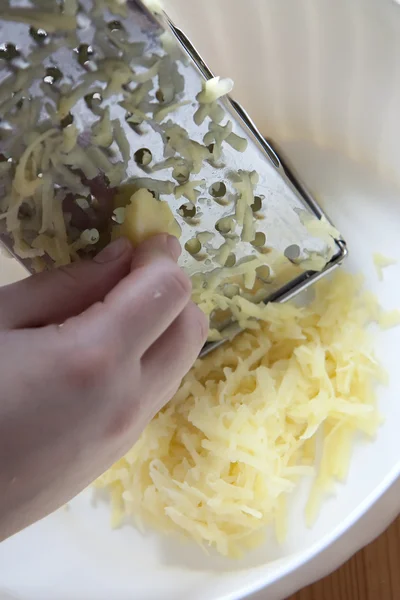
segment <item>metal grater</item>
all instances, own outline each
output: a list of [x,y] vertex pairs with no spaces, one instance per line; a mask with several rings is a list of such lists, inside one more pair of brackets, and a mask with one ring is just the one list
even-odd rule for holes
[[[198,127],[192,118],[198,105],[195,99],[204,81],[215,77],[182,31],[174,25],[163,11],[151,12],[140,0],[127,0],[127,12],[119,0],[86,0],[58,3],[51,0],[0,0],[0,157],[0,193],[5,197],[9,191],[12,171],[26,146],[26,131],[13,125],[13,114],[28,104],[31,108],[32,131],[44,132],[51,119],[56,127],[66,127],[72,118],[79,131],[78,145],[87,149],[91,144],[92,126],[109,106],[111,120],[118,119],[133,152],[121,171],[121,180],[112,186],[102,178],[101,169],[94,185],[85,181],[89,205],[82,227],[93,227],[92,216],[100,239],[83,251],[89,254],[98,251],[109,239],[113,202],[110,187],[117,189],[127,184],[146,187],[150,178],[174,183],[175,189],[181,182],[173,180],[173,168],[153,168],[172,156],[165,155],[165,125],[169,119],[189,133],[189,138],[202,144],[209,129],[209,117]],[[215,260],[216,252],[227,237],[216,230],[216,222],[234,212],[237,193],[234,183],[236,173],[256,171],[260,179],[253,190],[262,208],[255,212],[257,232],[265,235],[266,252],[272,248],[288,258],[285,268],[265,283],[262,300],[282,302],[290,299],[339,265],[348,253],[343,239],[335,240],[334,252],[322,238],[311,236],[303,217],[318,219],[326,216],[276,150],[275,144],[263,137],[242,107],[228,95],[217,102],[224,112],[223,125],[230,119],[233,133],[248,142],[243,153],[224,142],[222,160],[204,160],[200,171],[190,179],[203,181],[196,187],[195,218],[189,217],[184,208],[192,207],[187,197],[178,198],[168,189],[156,196],[169,203],[182,230],[181,242],[183,247],[200,233],[203,254],[193,255],[183,250],[179,265],[192,277],[202,277],[222,267]],[[142,121],[119,103],[141,83],[132,82],[106,97],[109,81],[102,75],[98,81],[96,77],[104,58],[131,65],[135,72],[151,89],[145,97],[143,107],[153,106]],[[164,57],[165,31],[172,35],[177,45],[173,50],[179,70],[171,72],[174,97],[159,107],[167,109],[178,102],[180,106],[159,123],[153,110],[160,81],[159,72],[147,79],[158,57]],[[14,20],[21,13],[8,11],[23,10],[30,7],[53,16],[68,10],[78,22],[76,30],[50,32],[46,30],[46,17],[42,28],[36,21],[31,25]],[[66,199],[68,184],[52,167],[55,191],[63,205],[71,244],[80,233],[77,223],[72,224]],[[73,105],[64,122],[57,122],[56,112],[60,99],[85,81],[91,81],[84,96]],[[234,248],[236,265],[261,251],[254,244],[238,239]],[[30,258],[20,258],[6,229],[4,217],[0,222],[1,242],[32,272],[35,266]],[[317,272],[305,271],[300,264],[311,255],[326,257],[326,267]],[[204,355],[240,330],[234,323],[224,323],[223,340],[209,343],[202,349]],[[33,214],[23,217],[24,239],[32,240],[32,222],[41,216]],[[151,149],[152,161],[150,165],[138,165],[133,154],[144,149]],[[17,89],[18,74],[27,69],[34,73],[25,89]],[[117,165],[124,161],[118,149],[103,151],[108,161]],[[101,196],[108,219],[99,218],[97,193]],[[101,101],[95,110],[87,103],[92,94],[99,94]],[[74,202],[80,194],[77,190],[69,202]],[[3,199],[2,213],[9,210]],[[20,210],[30,208],[29,199]],[[226,192],[219,198],[222,183]],[[49,73],[60,77],[56,82]],[[6,56],[16,50],[14,58]],[[32,71],[31,58],[36,56]]]

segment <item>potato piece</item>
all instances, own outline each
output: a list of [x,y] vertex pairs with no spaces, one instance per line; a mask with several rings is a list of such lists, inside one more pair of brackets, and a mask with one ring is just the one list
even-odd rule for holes
[[129,203],[134,193],[138,191],[136,185],[131,184],[120,185],[117,192],[114,197],[114,208],[126,207]]
[[181,228],[175,219],[171,210],[167,202],[156,200],[148,190],[144,189],[140,189],[131,196],[130,203],[126,206],[124,223],[120,225],[114,225],[112,239],[123,236],[127,237],[131,242],[133,246],[137,246],[142,242],[152,236],[161,233],[167,233],[179,238],[181,234]]

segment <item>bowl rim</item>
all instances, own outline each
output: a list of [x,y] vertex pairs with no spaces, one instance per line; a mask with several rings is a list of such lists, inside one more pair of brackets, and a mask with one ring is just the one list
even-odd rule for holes
[[[294,555],[285,566],[278,568],[278,572],[274,571],[265,573],[265,568],[272,563],[267,563],[254,569],[257,574],[250,582],[245,584],[233,592],[223,595],[219,600],[244,600],[251,595],[259,592],[282,580],[285,577],[294,573],[312,561],[317,555],[326,550],[353,526],[375,505],[400,477],[400,459],[383,479],[379,485],[355,508],[348,515],[343,521],[330,532],[326,534],[319,540],[315,542],[308,548]],[[357,541],[354,546],[350,546],[348,555],[349,557],[359,550],[364,544],[359,545]],[[346,563],[346,558],[338,564]],[[332,571],[336,569],[337,567],[333,565]],[[400,511],[400,498],[398,511]],[[331,571],[327,570],[327,574]]]

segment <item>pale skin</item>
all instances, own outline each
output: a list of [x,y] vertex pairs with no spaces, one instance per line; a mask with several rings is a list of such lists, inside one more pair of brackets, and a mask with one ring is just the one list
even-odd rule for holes
[[85,261],[60,270],[34,276],[0,290],[0,540],[7,538],[65,504],[122,456],[134,444],[149,421],[171,398],[198,355],[207,335],[207,323],[203,314],[192,302],[190,280],[176,264],[180,251],[179,242],[166,234],[150,239],[134,250],[124,238],[107,247],[94,261]]

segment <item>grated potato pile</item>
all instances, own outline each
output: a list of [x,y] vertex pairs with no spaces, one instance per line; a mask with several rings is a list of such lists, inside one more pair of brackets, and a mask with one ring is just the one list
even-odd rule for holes
[[236,557],[263,542],[266,525],[274,525],[278,539],[284,539],[286,526],[286,499],[296,488],[299,478],[318,469],[306,512],[307,522],[312,522],[326,493],[330,491],[335,480],[345,480],[349,467],[353,437],[357,431],[373,437],[380,423],[374,384],[385,381],[386,375],[373,355],[371,336],[366,327],[370,322],[379,320],[381,312],[376,299],[362,288],[362,278],[340,272],[332,279],[316,284],[314,301],[308,307],[298,307],[292,304],[250,306],[260,320],[258,328],[244,333],[204,359],[199,359],[184,380],[176,396],[152,421],[131,451],[94,484],[109,491],[113,510],[113,525],[118,526],[127,516],[139,526],[148,525],[160,531],[184,534],[204,546],[211,546],[224,556]]

